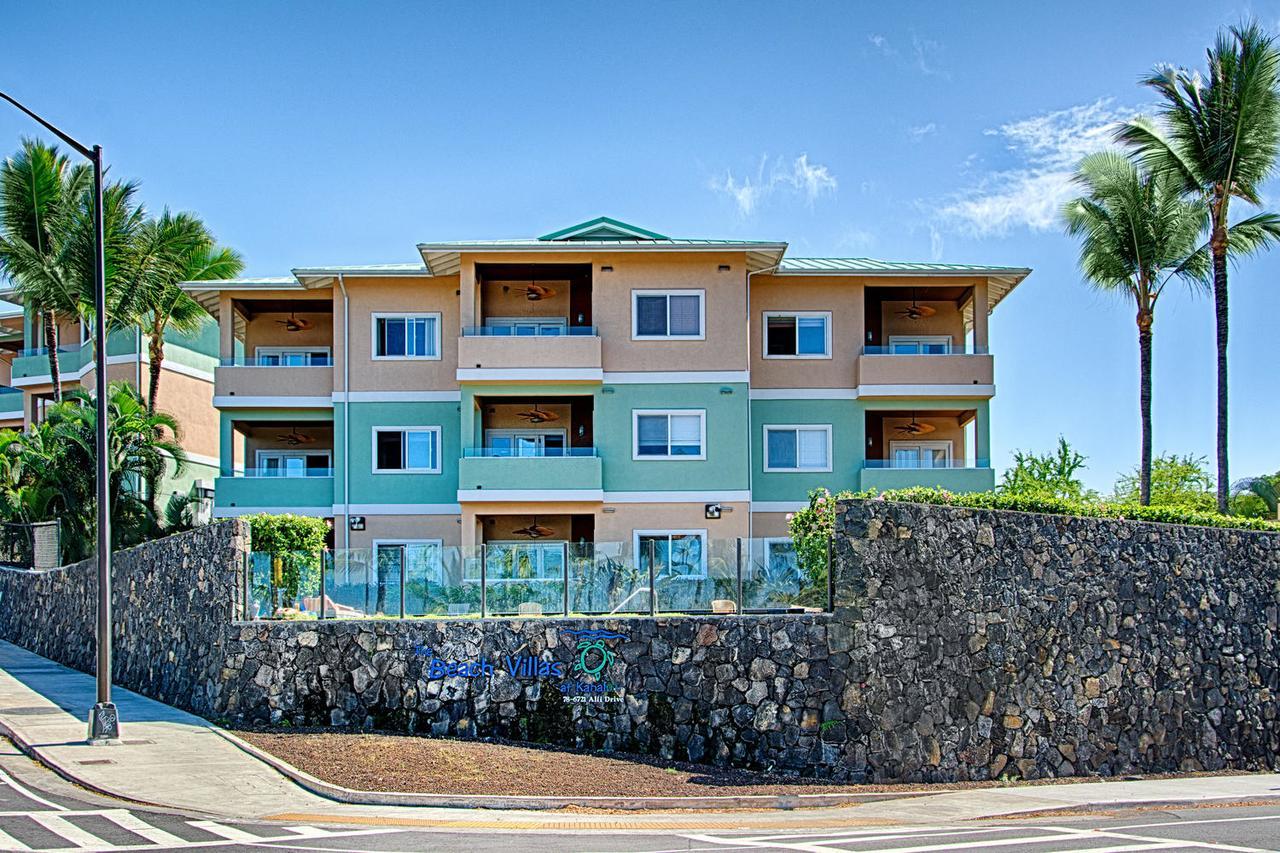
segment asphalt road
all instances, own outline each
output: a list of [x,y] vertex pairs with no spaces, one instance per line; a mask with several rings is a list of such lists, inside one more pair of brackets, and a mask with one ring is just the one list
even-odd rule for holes
[[0,850],[151,851],[172,850],[247,851],[276,850],[476,853],[493,850],[511,853],[686,853],[690,851],[803,851],[807,853],[935,853],[970,850],[995,853],[1139,853],[1150,850],[1280,851],[1280,805],[1128,811],[1094,815],[931,826],[883,827],[777,833],[611,832],[567,833],[319,826],[219,820],[142,808],[92,794],[67,783],[22,756],[6,742],[0,741]]

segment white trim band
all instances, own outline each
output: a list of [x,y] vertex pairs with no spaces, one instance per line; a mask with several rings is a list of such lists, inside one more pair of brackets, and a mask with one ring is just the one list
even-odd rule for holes
[[900,385],[870,385],[860,386],[859,393],[861,397],[992,397],[995,393],[995,386],[991,384],[939,384],[935,385],[929,384],[914,385],[910,384]]
[[353,391],[347,394],[341,391],[334,391],[331,396],[331,401],[335,403],[344,403],[348,397],[351,403],[409,402],[461,402],[461,392],[457,390],[445,391]]
[[796,512],[808,508],[809,504],[807,501],[756,501],[752,503],[751,510],[754,513],[775,512]]
[[603,490],[581,489],[553,489],[537,490],[515,489],[474,489],[476,490],[458,490],[458,502],[522,502],[535,503],[558,502],[602,502],[604,498]]
[[749,379],[749,371],[674,371],[656,372],[604,372],[602,381],[613,384],[682,384],[705,383],[747,383]]
[[746,502],[750,500],[750,492],[745,491],[715,491],[709,492],[687,491],[614,491],[604,493],[604,502],[609,503],[707,503]]
[[[349,506],[349,515],[384,516],[402,515],[415,516],[456,516],[461,514],[461,507],[458,503],[418,504],[353,504]],[[333,515],[342,516],[345,511],[344,504],[334,504],[332,508]]]
[[214,518],[231,518],[262,513],[271,514],[289,514],[325,518],[333,515],[329,506],[313,507],[270,506],[260,507],[237,507],[215,506],[212,513]]
[[751,400],[856,400],[859,396],[859,390],[855,388],[753,388],[749,391]]
[[457,381],[487,382],[554,381],[574,381],[599,383],[603,381],[604,374],[602,370],[597,368],[458,368],[456,372]]
[[332,397],[308,396],[249,396],[221,395],[213,397],[213,406],[218,409],[235,408],[289,408],[332,409]]

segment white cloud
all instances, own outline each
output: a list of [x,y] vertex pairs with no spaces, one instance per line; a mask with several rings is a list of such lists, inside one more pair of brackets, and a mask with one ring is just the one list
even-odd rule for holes
[[934,226],[930,224],[929,228],[930,234],[930,247],[931,261],[938,262],[942,260],[944,249],[944,242],[942,233]]
[[843,251],[848,251],[860,255],[865,255],[871,252],[877,241],[876,235],[871,232],[856,226],[847,226],[837,241],[836,246]]
[[888,56],[896,55],[897,51],[890,45],[888,39],[884,36],[880,34],[873,34],[868,37],[869,43],[882,53]]
[[908,129],[908,135],[912,142],[920,142],[924,137],[936,133],[937,129],[936,122],[930,122],[920,125],[914,125]]
[[1094,102],[1011,122],[983,133],[1002,139],[1015,164],[1009,168],[986,173],[972,186],[935,205],[938,220],[947,227],[971,236],[1003,235],[1018,228],[1042,231],[1057,228],[1060,207],[1076,193],[1071,181],[1075,165],[1086,155],[1114,146],[1113,134],[1117,124],[1133,115],[1135,111],[1114,107],[1110,99],[1100,99]]
[[916,67],[919,71],[927,76],[938,75],[945,77],[949,76],[937,65],[937,57],[941,50],[941,46],[939,42],[929,39],[925,39],[913,34],[912,39],[912,50]]
[[710,190],[729,196],[734,202],[742,216],[750,216],[768,199],[776,195],[788,195],[801,198],[811,207],[823,194],[834,194],[838,187],[838,181],[827,166],[810,162],[806,153],[790,161],[778,157],[770,168],[767,155],[762,156],[755,175],[735,176],[731,170],[726,170],[723,176],[712,177],[708,183]]

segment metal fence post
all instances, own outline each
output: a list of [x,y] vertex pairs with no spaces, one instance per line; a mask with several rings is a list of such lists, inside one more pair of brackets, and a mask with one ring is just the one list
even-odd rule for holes
[[833,611],[835,604],[835,587],[833,569],[833,559],[834,537],[828,539],[826,552],[827,562],[826,572],[827,576],[827,611]]
[[401,546],[400,572],[399,613],[399,618],[404,619],[406,615],[407,577],[407,562],[408,550],[407,546]]
[[562,543],[563,559],[563,575],[564,579],[563,588],[563,614],[566,618],[569,614],[570,597],[569,584],[570,580],[569,559],[569,546],[567,541]]
[[480,546],[480,613],[482,619],[487,615],[487,544],[483,542]]
[[650,616],[656,616],[657,610],[656,574],[655,565],[655,540],[650,537],[649,542],[648,576],[649,582],[649,598],[650,596],[649,608]]
[[745,608],[743,593],[743,541],[740,536],[736,540],[736,612],[740,614],[744,612]]
[[325,618],[327,590],[326,583],[326,555],[332,553],[327,549],[322,549],[320,555],[319,616],[321,620]]

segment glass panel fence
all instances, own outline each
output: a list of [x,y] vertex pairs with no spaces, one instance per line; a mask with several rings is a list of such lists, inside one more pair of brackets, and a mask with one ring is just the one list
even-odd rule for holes
[[655,613],[697,613],[780,612],[828,608],[826,550],[798,555],[789,538],[711,539],[701,531],[638,531],[630,542],[575,543],[536,540],[496,541],[473,547],[444,546],[435,540],[377,543],[374,547],[327,550],[318,554],[253,552],[248,555],[243,596],[246,619],[464,618],[485,616],[636,615]]

